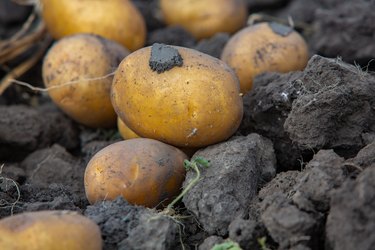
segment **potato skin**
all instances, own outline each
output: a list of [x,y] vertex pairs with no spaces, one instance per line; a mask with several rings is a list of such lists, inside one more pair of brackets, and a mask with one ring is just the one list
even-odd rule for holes
[[73,211],[39,211],[37,212],[27,212],[4,218],[0,222],[0,249],[17,250],[21,250],[25,249],[30,250],[102,250],[102,242],[100,229],[93,221]]
[[245,2],[242,0],[167,0],[161,0],[160,4],[164,20],[169,25],[180,25],[186,29],[197,39],[208,38],[219,32],[224,32],[231,33],[235,32],[245,25],[247,17],[247,10]]
[[83,124],[90,127],[114,127],[116,123],[116,115],[113,109],[110,98],[110,91],[113,75],[103,79],[88,81],[84,79],[101,77],[113,72],[118,66],[121,61],[130,52],[116,43],[98,36],[85,34],[80,34],[64,38],[57,42],[49,51],[44,60],[42,70],[44,82],[47,88],[54,87],[73,81],[76,83],[50,90],[49,94],[53,101],[69,116],[79,123]]
[[100,35],[108,39],[116,41],[132,51],[137,49],[143,47],[146,37],[146,28],[144,18],[130,0],[91,1],[91,0],[41,0],[42,4],[42,16],[49,31],[56,40],[66,36],[78,33],[90,33]]
[[111,92],[112,103],[118,116],[137,134],[142,137],[151,138],[179,147],[201,147],[216,143],[227,139],[236,131],[240,124],[243,113],[243,104],[242,99],[239,95],[239,85],[238,80],[232,69],[220,60],[194,50],[175,46],[170,46],[177,49],[183,59],[183,65],[158,74],[149,67],[150,47],[143,48],[131,54],[122,61],[115,75]]
[[307,63],[309,55],[307,44],[304,40],[296,31],[292,31],[289,35],[285,36],[280,35],[274,32],[268,23],[260,23],[241,30],[232,37],[225,46],[220,58],[235,70],[240,80],[241,90],[244,94],[251,90],[254,77],[259,74],[272,71],[281,72],[281,73],[290,71],[303,70]]
[[[136,138],[142,138],[133,131],[118,117],[117,121],[118,127],[119,132],[122,138],[125,140]],[[198,148],[187,148],[181,147],[180,150],[186,154],[189,158],[193,156],[196,151],[198,151]]]
[[140,138],[140,136],[139,136],[133,131],[118,117],[117,120],[117,125],[119,132],[121,136],[124,140],[136,138]]
[[119,196],[123,196],[129,203],[151,207],[170,201],[169,199],[179,194],[185,175],[185,171],[183,161],[188,158],[183,152],[176,148],[155,140],[143,138],[137,138],[118,142],[110,145],[100,151],[91,159],[86,168],[84,181],[86,194],[87,198],[91,204],[105,200],[112,200]]

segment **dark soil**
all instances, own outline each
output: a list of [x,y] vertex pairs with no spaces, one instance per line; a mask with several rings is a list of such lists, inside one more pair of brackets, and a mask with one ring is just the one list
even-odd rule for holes
[[[310,48],[311,58],[303,71],[283,74],[270,72],[257,76],[251,92],[244,96],[244,118],[236,134],[227,141],[198,150],[193,157],[202,156],[210,161],[210,167],[201,169],[201,179],[177,206],[174,215],[164,215],[159,211],[129,204],[122,198],[89,206],[84,192],[83,177],[86,164],[97,151],[121,139],[116,129],[89,129],[75,123],[58,109],[45,93],[34,92],[18,86],[11,86],[0,98],[0,219],[19,212],[59,209],[76,210],[95,221],[101,229],[105,249],[209,249],[229,239],[238,243],[244,250],[284,249],[305,250],[343,250],[350,249],[373,250],[375,243],[375,76],[373,72],[375,55],[375,0],[266,0],[246,0],[250,14],[261,12],[281,18],[291,16],[298,30],[305,36]],[[182,27],[166,27],[157,8],[157,0],[133,0],[146,19],[148,30],[147,46],[157,43],[193,48],[218,58],[231,34],[220,33],[208,39],[198,41]],[[31,12],[30,7],[20,7],[8,0],[0,1],[0,40],[8,37],[18,31]],[[40,64],[23,76],[22,80],[41,86]],[[13,64],[0,66],[0,77],[4,76]],[[189,171],[184,182],[185,188],[196,175]]]

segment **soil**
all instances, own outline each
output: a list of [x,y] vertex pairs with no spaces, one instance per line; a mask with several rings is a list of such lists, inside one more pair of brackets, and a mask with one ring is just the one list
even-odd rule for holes
[[[210,167],[202,168],[200,181],[179,202],[173,215],[165,215],[156,210],[132,205],[122,198],[90,205],[85,197],[83,181],[84,170],[91,157],[101,149],[121,139],[116,129],[90,129],[76,123],[60,111],[45,93],[34,92],[15,85],[11,86],[0,98],[0,218],[27,211],[62,209],[78,211],[95,221],[101,229],[105,249],[209,249],[228,240],[238,243],[242,249],[347,250],[351,249],[372,250],[375,244],[375,118],[375,62],[371,62],[375,57],[375,1],[371,0],[307,0],[246,0],[250,14],[261,12],[279,18],[292,17],[297,30],[304,35],[310,47],[311,57],[304,71],[284,73],[267,72],[256,77],[253,89],[244,96],[244,116],[240,127],[234,136],[224,142],[199,149],[193,157],[200,156],[210,160]],[[156,43],[193,48],[218,58],[232,34],[220,33],[208,39],[198,41],[182,27],[165,27],[157,7],[157,0],[133,0],[146,19],[148,29],[147,46]],[[4,39],[18,31],[32,9],[7,1],[0,1],[0,38]],[[40,63],[20,79],[41,86]],[[194,172],[188,171],[184,187],[195,177]],[[8,69],[1,66],[0,77],[4,76]]]

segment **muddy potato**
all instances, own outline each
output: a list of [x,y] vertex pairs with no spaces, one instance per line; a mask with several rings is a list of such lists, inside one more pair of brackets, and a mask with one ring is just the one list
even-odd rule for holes
[[84,181],[86,194],[87,198],[91,204],[105,200],[112,200],[119,196],[123,196],[130,204],[143,205],[149,207],[154,207],[160,204],[166,204],[172,197],[176,196],[181,192],[181,188],[185,175],[185,171],[183,161],[188,158],[183,152],[176,148],[155,140],[143,138],[137,138],[118,142],[108,146],[100,151],[90,160],[85,171]]
[[241,121],[243,113],[243,106],[242,99],[239,94],[239,85],[237,77],[231,69],[220,60],[194,50],[180,47],[156,44],[151,47],[143,48],[131,54],[122,61],[115,75],[111,92],[112,103],[119,117],[137,134],[142,137],[151,138],[179,147],[202,147],[222,141],[230,137],[237,129]]
[[42,16],[49,31],[56,40],[66,36],[78,33],[90,33],[100,35],[108,39],[116,41],[132,51],[142,47],[144,45],[146,36],[146,29],[145,22],[142,15],[132,3],[132,1],[126,0],[94,1],[90,0],[41,0],[42,12]]
[[198,39],[206,38],[210,37],[219,32],[226,32],[231,33],[235,32],[245,25],[247,17],[247,10],[245,2],[242,0],[189,0],[161,0],[160,4],[164,20],[169,25],[180,25],[186,29]]
[[[110,98],[110,90],[113,76],[110,76],[96,80],[87,81],[86,79],[102,77],[114,72],[123,58],[129,53],[126,49],[114,42],[95,35],[81,34],[67,37],[60,40],[50,49],[44,60],[42,69],[43,79],[46,87],[50,88],[49,93],[51,98],[66,114],[79,123],[83,124],[90,127],[114,127],[116,123],[116,115],[113,109]],[[74,83],[66,85],[69,81]]]
[[251,90],[254,77],[259,74],[273,71],[282,73],[292,71],[303,70],[307,63],[309,54],[307,45],[303,38],[294,30],[286,26],[275,23],[260,23],[243,29],[234,35],[225,46],[220,58],[235,70],[240,80],[241,90],[244,94]]
[[4,249],[50,250],[102,250],[102,244],[101,233],[98,226],[89,219],[73,211],[39,211],[37,212],[27,212],[4,218],[0,222],[0,249]]

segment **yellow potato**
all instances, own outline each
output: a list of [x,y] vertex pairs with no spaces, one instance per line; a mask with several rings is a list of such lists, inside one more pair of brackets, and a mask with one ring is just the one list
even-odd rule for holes
[[[138,135],[133,131],[118,117],[117,123],[118,125],[118,129],[120,134],[124,140],[136,138],[140,138],[140,136]],[[187,156],[192,157],[194,154],[198,149],[199,148],[190,148],[180,147],[179,149],[187,155]]]
[[94,222],[76,212],[68,211],[40,211],[38,212],[28,212],[4,218],[0,222],[0,249],[9,250],[96,250],[102,250],[102,242],[100,229]]
[[160,4],[164,20],[169,25],[180,25],[189,31],[196,39],[208,38],[219,32],[226,32],[231,33],[235,32],[245,25],[247,17],[247,10],[245,2],[242,0],[161,0]]
[[244,94],[251,90],[254,77],[265,72],[280,72],[282,73],[292,71],[303,70],[307,63],[309,55],[307,44],[302,37],[294,30],[286,26],[275,23],[261,23],[242,29],[231,38],[226,45],[221,55],[221,59],[234,69],[240,80],[241,90]]
[[42,16],[49,31],[55,39],[59,39],[65,36],[80,33],[91,33],[103,36],[108,39],[116,41],[132,51],[142,47],[144,45],[146,36],[146,28],[144,18],[130,0],[126,0],[41,0],[42,6]]
[[[66,114],[79,123],[83,124],[90,127],[114,127],[116,123],[116,115],[113,109],[110,98],[110,90],[113,76],[102,77],[115,71],[122,59],[129,53],[126,49],[114,42],[105,39],[95,35],[82,34],[78,34],[60,40],[50,49],[44,60],[42,70],[44,82],[47,88],[51,88],[48,93],[52,99]],[[100,78],[102,79],[88,81],[85,79]],[[63,85],[70,82],[73,84]]]
[[84,181],[85,185],[86,196],[91,204],[105,200],[112,200],[122,195],[129,203],[143,206],[152,207],[169,202],[171,198],[178,195],[181,191],[181,187],[185,176],[185,170],[183,161],[188,158],[183,152],[176,148],[161,142],[155,140],[143,138],[137,138],[118,142],[110,145],[100,151],[91,159],[86,168]]
[[[112,102],[118,116],[137,134],[142,137],[151,138],[179,147],[201,147],[216,143],[227,139],[236,131],[240,124],[243,113],[243,103],[239,93],[239,82],[233,71],[224,63],[220,60],[194,50],[181,47],[156,45],[152,47],[156,54],[164,55],[172,56],[172,61],[180,56],[183,63],[161,73],[163,66],[157,69],[160,73],[151,69],[150,64],[158,65],[157,57],[155,61],[150,61],[151,47],[143,48],[131,54],[124,59],[115,75],[112,87]],[[161,62],[166,68],[171,67],[167,62]],[[173,53],[180,54],[175,58]]]
[[136,138],[140,138],[140,136],[139,136],[133,131],[118,117],[117,119],[117,123],[118,129],[120,134],[124,140]]

